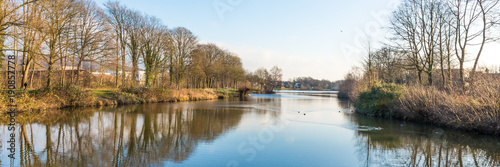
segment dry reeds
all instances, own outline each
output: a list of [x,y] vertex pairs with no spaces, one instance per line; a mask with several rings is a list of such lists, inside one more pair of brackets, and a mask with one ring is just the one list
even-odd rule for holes
[[[436,86],[408,85],[403,86],[401,90],[395,91],[384,88],[385,83],[374,89],[373,84],[369,84],[363,78],[351,79],[341,92],[349,96],[350,99],[356,102],[357,111],[366,115],[379,116],[387,116],[411,121],[422,122],[480,133],[500,135],[500,75],[484,74],[479,73],[464,86],[466,87],[457,86],[452,89],[441,89]],[[402,96],[391,96],[399,94],[400,92]]]
[[443,91],[431,86],[408,86],[403,91],[403,95],[394,105],[394,116],[400,118],[410,120],[427,122],[454,128],[497,135],[500,135],[500,79],[495,77],[484,75],[476,77],[473,84],[467,91]]
[[157,88],[125,88],[118,91],[114,92],[114,96],[117,96],[118,103],[123,104],[145,103],[168,102],[193,101],[217,99],[217,94],[213,90],[209,89],[188,89],[176,90]]
[[[100,95],[94,91],[88,91],[74,87],[56,87],[51,90],[43,89],[27,92],[18,92],[16,102],[18,105],[18,111],[42,110],[69,107],[80,107],[103,106],[122,104],[133,104],[146,103],[167,102],[194,101],[218,99],[217,93],[210,89],[195,89],[175,90],[159,88],[123,88],[119,90],[110,90],[104,95]],[[4,112],[7,109],[5,108],[7,94],[3,93],[0,98],[0,111]]]

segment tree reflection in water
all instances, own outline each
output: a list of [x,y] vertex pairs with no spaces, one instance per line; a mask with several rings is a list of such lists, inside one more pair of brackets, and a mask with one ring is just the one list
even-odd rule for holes
[[[380,130],[362,131],[356,131],[356,145],[360,160],[364,162],[366,166],[377,164],[384,166],[480,166],[500,166],[500,143],[498,138],[488,136],[466,135],[461,132],[451,131],[449,130],[445,131],[439,128],[395,121],[381,120],[354,115],[350,118],[359,126],[378,127],[384,127]],[[496,145],[491,145],[491,143],[496,143]],[[479,141],[477,138],[483,138]]]
[[[299,120],[324,122],[340,121],[339,127],[327,125],[318,128],[325,133],[309,133],[316,125],[300,122],[291,122],[288,128],[282,133],[275,133],[276,139],[271,145],[275,147],[258,153],[275,155],[290,154],[303,154],[309,152],[309,158],[293,157],[280,159],[274,156],[258,159],[262,164],[283,163],[291,161],[295,163],[312,162],[328,166],[344,159],[348,161],[357,158],[367,166],[500,166],[500,141],[498,137],[472,135],[425,125],[365,117],[352,114],[352,103],[330,99],[304,98],[289,98],[284,100],[278,95],[261,95],[253,97],[247,101],[227,101],[163,104],[153,104],[128,106],[103,110],[96,112],[83,109],[74,109],[68,112],[44,113],[48,119],[34,120],[39,117],[19,116],[20,123],[26,122],[19,127],[20,152],[16,153],[16,162],[20,162],[20,166],[150,166],[176,163],[189,164],[203,163],[207,156],[203,157],[205,143],[227,145],[221,136],[231,131],[230,141],[235,141],[234,146],[219,149],[231,151],[220,151],[215,160],[225,164],[227,159],[238,157],[229,154],[235,154],[239,139],[251,136],[244,128],[267,127],[280,122],[284,116],[300,116]],[[354,147],[357,155],[346,154],[332,161],[330,155],[345,154],[337,149],[348,143],[348,151]],[[348,141],[351,137],[340,136],[336,133],[354,134],[354,146]],[[297,137],[296,143],[280,143],[289,137]],[[334,139],[346,139],[345,143],[334,143]],[[194,155],[195,150],[202,150],[200,154]],[[382,130],[370,130],[380,126]],[[302,117],[301,112],[310,112]],[[250,132],[257,135],[259,130]],[[331,105],[337,101],[340,105]],[[358,164],[346,162],[346,164]]]
[[[194,107],[187,105],[150,104],[144,105],[126,106],[101,112],[93,112],[73,110],[67,117],[45,120],[43,124],[22,124],[20,132],[20,166],[147,166],[165,161],[180,162],[186,160],[200,142],[211,142],[224,133],[238,125],[242,117],[244,108],[217,107]],[[81,113],[91,113],[86,115]]]

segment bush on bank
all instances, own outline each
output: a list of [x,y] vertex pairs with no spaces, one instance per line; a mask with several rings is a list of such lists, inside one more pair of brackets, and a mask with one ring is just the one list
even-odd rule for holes
[[399,99],[402,94],[402,87],[398,85],[392,84],[372,83],[367,91],[360,92],[356,102],[356,108],[358,112],[368,115],[373,116],[379,116],[381,117],[392,116],[393,108],[395,102]]

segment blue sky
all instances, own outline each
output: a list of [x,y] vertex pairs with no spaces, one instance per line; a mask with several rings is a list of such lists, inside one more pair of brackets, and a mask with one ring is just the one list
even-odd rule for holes
[[[215,43],[224,48],[237,54],[241,57],[245,70],[254,71],[260,67],[270,68],[276,65],[283,69],[284,81],[295,77],[308,76],[319,79],[340,80],[355,65],[359,66],[366,51],[362,45],[366,34],[370,35],[375,46],[386,39],[387,19],[391,10],[395,8],[399,0],[352,0],[348,1],[332,0],[232,0],[159,0],[122,0],[121,3],[129,7],[160,18],[170,28],[181,26],[188,28],[199,37],[201,43]],[[108,0],[96,0],[97,3],[102,4]]]

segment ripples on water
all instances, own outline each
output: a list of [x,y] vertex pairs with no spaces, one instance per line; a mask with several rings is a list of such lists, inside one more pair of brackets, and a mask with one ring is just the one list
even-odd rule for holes
[[[33,121],[28,117],[19,116],[23,122],[17,125],[16,150],[14,166],[500,166],[500,139],[495,137],[464,134],[460,132],[429,126],[398,121],[364,117],[352,113],[352,103],[336,99],[336,92],[306,91],[282,91],[273,95],[252,95],[245,99],[240,100],[134,105],[102,109],[77,109],[69,111],[60,111],[41,120]],[[8,131],[6,126],[1,126],[1,166],[11,166],[7,150]]]

